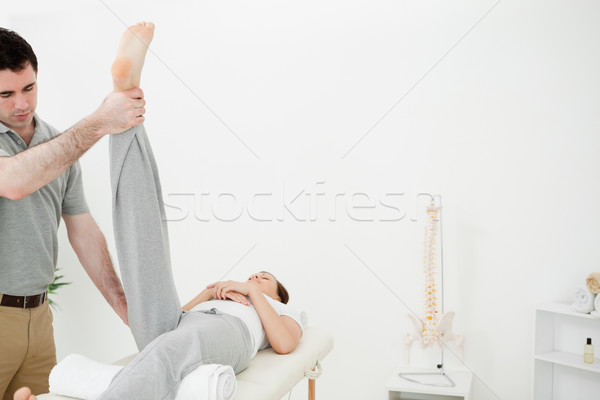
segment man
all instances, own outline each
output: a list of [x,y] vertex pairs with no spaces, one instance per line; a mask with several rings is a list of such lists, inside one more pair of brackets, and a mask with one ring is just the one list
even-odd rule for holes
[[56,362],[51,313],[47,299],[47,287],[53,280],[57,257],[57,230],[62,216],[68,232],[69,240],[81,263],[95,284],[111,306],[124,322],[128,323],[127,306],[121,283],[115,273],[107,248],[105,239],[89,212],[84,195],[80,167],[77,161],[88,149],[105,135],[119,133],[144,122],[145,103],[141,89],[110,93],[97,110],[61,135],[35,114],[37,102],[37,59],[29,44],[15,32],[0,27],[0,396],[4,400],[12,399],[15,391],[22,386],[29,386],[34,394],[48,392],[48,374]]

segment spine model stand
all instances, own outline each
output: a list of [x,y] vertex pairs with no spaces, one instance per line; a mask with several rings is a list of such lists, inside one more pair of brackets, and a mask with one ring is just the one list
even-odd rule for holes
[[[464,337],[462,335],[458,335],[453,332],[452,327],[454,312],[443,313],[443,265],[440,266],[438,274],[438,257],[443,263],[441,233],[439,234],[440,240],[438,245],[438,232],[441,232],[441,204],[436,206],[433,198],[427,209],[427,222],[425,228],[423,266],[425,278],[424,289],[424,317],[420,318],[412,314],[408,314],[414,329],[405,336],[405,363],[410,364],[410,352],[414,342],[418,342],[423,349],[438,343],[442,351],[442,362],[436,366],[441,371],[430,374],[434,375],[444,375],[449,383],[429,383],[408,377],[412,375],[429,375],[421,373],[415,374],[408,373],[400,374],[405,379],[419,383],[440,386],[454,386],[454,382],[443,372],[443,357],[446,344],[451,341],[455,342],[462,359]],[[437,278],[439,274],[441,278],[441,285],[438,289]],[[438,296],[440,292],[442,296]]]

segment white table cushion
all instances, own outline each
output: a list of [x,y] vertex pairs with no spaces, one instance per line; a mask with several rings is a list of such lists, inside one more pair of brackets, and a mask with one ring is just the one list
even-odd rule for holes
[[[278,354],[271,348],[259,351],[246,370],[237,375],[237,393],[235,398],[241,400],[279,400],[304,378],[304,371],[313,369],[318,361],[322,360],[333,348],[333,337],[323,329],[312,326],[304,328],[303,336],[298,346],[292,353],[285,355]],[[49,393],[38,396],[39,400],[67,400],[72,398]],[[118,365],[124,365],[134,358],[135,354],[114,363]]]

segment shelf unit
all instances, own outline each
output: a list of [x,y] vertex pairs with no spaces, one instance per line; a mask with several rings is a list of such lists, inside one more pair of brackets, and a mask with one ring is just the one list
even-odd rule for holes
[[[560,303],[551,303],[541,305],[536,308],[535,323],[534,386],[534,400],[598,400],[600,391],[600,326],[600,317],[594,315],[578,313],[572,310],[569,305]],[[593,364],[583,363],[583,347],[587,337],[592,338],[596,357]]]

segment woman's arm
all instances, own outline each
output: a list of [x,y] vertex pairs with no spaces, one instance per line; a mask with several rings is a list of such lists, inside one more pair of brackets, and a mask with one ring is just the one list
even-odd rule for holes
[[201,303],[212,299],[213,298],[212,294],[214,291],[210,289],[205,289],[197,295],[181,308],[185,311],[190,311],[192,308]]
[[214,289],[214,294],[215,298],[224,298],[235,292],[249,296],[260,318],[268,340],[274,350],[280,354],[287,354],[293,351],[297,346],[302,335],[302,331],[298,323],[288,316],[280,316],[269,303],[258,286],[250,281],[246,282],[227,281],[209,285],[208,289]]
[[280,354],[287,354],[293,351],[297,346],[302,335],[302,330],[296,321],[287,316],[280,316],[269,303],[261,291],[257,288],[249,290],[250,298],[261,320],[268,340],[274,350]]
[[[185,311],[190,311],[194,307],[199,304],[203,302],[215,299],[215,288],[206,288],[181,308]],[[235,292],[227,293],[226,298],[248,306],[249,304],[248,299],[243,295],[239,293]]]

